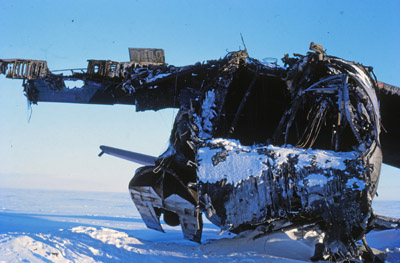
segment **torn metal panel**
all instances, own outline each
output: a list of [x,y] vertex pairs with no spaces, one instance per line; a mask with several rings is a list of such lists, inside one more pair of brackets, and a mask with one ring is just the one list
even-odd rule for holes
[[7,78],[16,79],[40,79],[45,77],[48,73],[47,63],[46,61],[38,60],[14,59],[0,59],[0,73],[6,75]]
[[112,78],[117,77],[121,77],[121,72],[122,68],[121,67],[122,63],[117,62],[108,60],[88,60],[87,73],[86,71],[87,76],[92,78],[97,77],[108,77]]
[[[186,189],[185,185],[176,175],[173,171],[156,171],[155,166],[146,166],[138,169],[134,177],[130,182],[129,186],[131,197],[134,202],[144,221],[148,227],[158,231],[164,232],[160,222],[160,215],[164,214],[164,221],[171,226],[181,225],[184,236],[184,238],[200,243],[203,225],[200,211],[197,207],[196,202],[195,195]],[[171,181],[175,181],[176,185],[171,185]]]
[[399,229],[400,227],[400,219],[390,217],[379,215],[374,215],[372,220],[370,222],[371,227],[375,230],[380,230],[395,229]]
[[378,86],[382,93],[383,92],[385,94],[389,94],[396,95],[400,96],[400,88],[380,81],[377,81]]
[[161,65],[165,64],[165,58],[164,51],[163,49],[145,48],[129,48],[129,51],[130,61],[133,62],[143,65]]

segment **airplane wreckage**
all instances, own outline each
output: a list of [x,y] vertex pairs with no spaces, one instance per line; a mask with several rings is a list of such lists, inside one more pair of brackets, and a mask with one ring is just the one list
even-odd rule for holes
[[[377,81],[371,67],[326,55],[321,45],[312,43],[306,55],[283,56],[283,67],[249,57],[246,49],[236,52],[229,52],[224,58],[182,67],[166,65],[162,49],[130,49],[131,62],[118,62],[107,60],[89,60],[87,70],[66,76],[52,73],[47,67],[46,61],[17,59],[0,60],[0,72],[8,78],[23,79],[24,92],[30,102],[58,102],[96,104],[131,104],[136,106],[136,111],[157,110],[165,108],[179,108],[171,134],[168,148],[159,158],[100,145],[102,152],[142,164],[129,184],[130,194],[147,227],[163,232],[160,220],[162,214],[166,225],[181,225],[184,238],[197,242],[201,242],[202,226],[202,212],[214,224],[224,230],[236,233],[257,228],[265,234],[293,227],[317,228],[324,233],[323,244],[316,244],[314,260],[351,260],[361,259],[375,261],[384,260],[382,254],[375,255],[364,239],[369,230],[400,227],[398,219],[375,215],[371,207],[372,199],[376,194],[382,161],[400,168],[400,129],[397,123],[400,119],[400,88]],[[84,81],[84,87],[70,89],[64,85],[67,80]]]

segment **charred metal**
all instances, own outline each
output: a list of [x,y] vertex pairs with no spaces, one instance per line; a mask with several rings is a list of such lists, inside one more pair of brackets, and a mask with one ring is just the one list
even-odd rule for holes
[[0,59],[0,73],[6,75],[7,78],[16,79],[37,79],[46,77],[48,72],[47,63],[46,61],[38,60],[13,59]]
[[[40,101],[99,104],[132,104],[139,111],[179,108],[171,134],[168,149],[159,157],[140,156],[102,145],[102,152],[133,161],[140,159],[145,166],[138,169],[129,185],[131,196],[147,227],[164,232],[160,222],[161,214],[168,225],[181,225],[185,239],[201,243],[202,213],[221,229],[237,233],[249,229],[262,228],[266,234],[289,227],[309,225],[317,228],[325,234],[323,244],[317,244],[314,259],[349,260],[360,257],[379,261],[383,258],[373,254],[365,241],[365,234],[373,228],[399,227],[398,220],[375,215],[371,207],[372,199],[376,195],[383,155],[386,163],[400,168],[400,157],[398,149],[400,129],[396,122],[400,117],[399,103],[400,89],[376,80],[371,68],[358,63],[327,55],[321,45],[312,42],[306,55],[283,56],[284,67],[250,58],[246,50],[228,53],[224,58],[182,67],[165,64],[164,51],[156,49],[130,49],[132,62],[119,62],[104,60],[89,60],[86,72],[66,76],[54,74],[48,70],[45,62],[28,60],[0,60],[1,73],[8,77],[25,79],[25,94],[32,103]],[[82,80],[86,84],[80,88],[70,89],[65,87],[65,80]],[[365,250],[361,250],[357,244],[360,239],[364,242]],[[381,135],[381,126],[385,131]]]

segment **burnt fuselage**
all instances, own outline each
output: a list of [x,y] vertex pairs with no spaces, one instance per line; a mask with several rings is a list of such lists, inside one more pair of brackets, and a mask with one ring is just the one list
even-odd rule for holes
[[[51,74],[44,61],[12,60],[0,60],[1,72],[11,78],[23,78],[25,95],[33,103],[40,101],[97,104],[133,104],[138,111],[179,108],[171,134],[168,149],[156,159],[113,149],[115,155],[129,160],[137,158],[150,165],[139,168],[129,185],[131,196],[144,221],[149,228],[161,231],[160,216],[169,225],[181,225],[185,239],[201,242],[202,212],[212,222],[225,230],[237,232],[262,225],[273,231],[289,226],[313,224],[325,232],[324,246],[333,253],[357,255],[356,243],[368,230],[372,214],[371,203],[377,189],[382,157],[380,138],[380,115],[378,97],[378,86],[371,69],[356,63],[326,55],[322,50],[314,48],[315,52],[284,59],[285,67],[264,63],[249,57],[246,50],[229,53],[225,58],[183,67],[169,66],[162,62],[152,63],[101,61],[90,60],[87,72],[75,73],[69,76]],[[70,89],[65,87],[64,80],[84,80],[84,87]],[[399,165],[394,147],[387,147],[390,164]],[[397,88],[381,88],[387,95],[400,93]],[[385,135],[385,144],[393,140],[398,144],[400,139]]]
[[[160,225],[159,216],[167,211],[175,214],[178,221],[185,213],[160,205],[161,201],[151,201],[158,198],[167,200],[171,196],[177,195],[191,204],[191,220],[181,225],[185,236],[194,241],[200,241],[201,225],[199,210],[205,213],[209,220],[223,229],[238,232],[263,224],[270,226],[270,230],[289,225],[317,223],[326,234],[325,245],[333,251],[355,251],[355,240],[359,240],[368,229],[368,221],[372,213],[371,203],[377,187],[382,159],[379,137],[380,123],[376,82],[364,67],[356,63],[312,53],[290,61],[289,67],[285,68],[263,64],[248,57],[245,51],[230,54],[218,64],[207,64],[186,82],[186,97],[180,96],[181,104],[172,133],[168,150],[160,156],[154,169],[139,170],[130,185],[134,201],[142,210],[149,227]],[[156,178],[152,183],[144,185],[137,184],[146,176]],[[139,193],[147,193],[150,185],[155,192],[146,196]],[[144,209],[146,202],[159,205]],[[193,79],[203,79],[195,85]]]

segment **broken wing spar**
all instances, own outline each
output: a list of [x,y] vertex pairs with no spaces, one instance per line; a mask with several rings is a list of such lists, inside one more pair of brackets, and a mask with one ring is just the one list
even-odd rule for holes
[[133,162],[143,165],[153,165],[154,167],[155,163],[156,157],[139,153],[129,151],[111,147],[102,145],[101,147],[100,145],[101,152],[99,153],[99,157],[103,155],[104,153],[120,158]]

